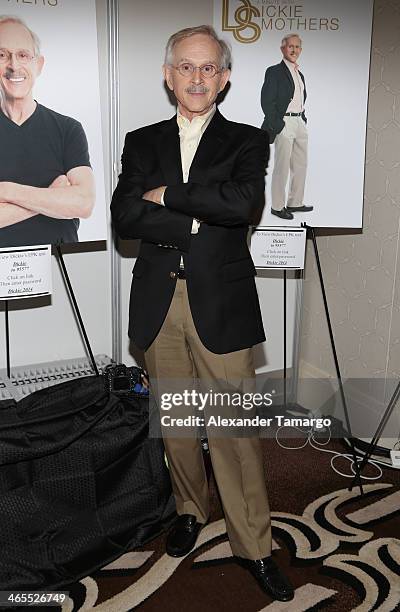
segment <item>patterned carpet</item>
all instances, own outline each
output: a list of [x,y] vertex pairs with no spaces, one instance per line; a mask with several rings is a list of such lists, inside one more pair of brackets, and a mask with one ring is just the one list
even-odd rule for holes
[[[229,544],[218,498],[213,480],[210,485],[212,508],[211,522],[202,531],[195,550],[183,559],[174,559],[164,554],[165,534],[139,550],[128,552],[93,575],[82,580],[70,589],[70,598],[62,607],[63,612],[93,611],[104,612],[126,612],[130,610],[187,612],[220,611],[267,612],[325,610],[332,612],[383,612],[400,611],[400,472],[386,468],[380,480],[364,480],[364,497],[360,498],[359,489],[348,492],[350,480],[334,472],[330,465],[331,456],[308,446],[295,451],[280,448],[274,440],[264,440],[265,466],[273,521],[274,557],[295,585],[295,600],[286,604],[271,601],[260,589],[249,573],[235,562]],[[329,443],[328,449],[346,452],[339,441]],[[339,460],[335,465],[342,471],[349,471],[349,463]],[[364,474],[373,478],[376,474],[375,468],[369,466]]]

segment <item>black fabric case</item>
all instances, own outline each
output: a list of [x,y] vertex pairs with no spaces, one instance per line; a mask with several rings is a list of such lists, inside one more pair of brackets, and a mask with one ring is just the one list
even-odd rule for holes
[[5,402],[0,409],[0,590],[56,588],[72,583],[160,533],[174,515],[175,510],[168,470],[165,463],[162,439],[149,438],[148,399],[135,397],[118,397],[105,391],[102,377],[93,376],[69,381],[37,392],[18,402]]

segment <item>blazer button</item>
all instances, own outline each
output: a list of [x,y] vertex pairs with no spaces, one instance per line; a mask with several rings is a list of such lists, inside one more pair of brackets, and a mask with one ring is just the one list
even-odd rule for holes
[[171,279],[175,279],[176,277],[176,273],[172,271],[170,273],[170,277]]

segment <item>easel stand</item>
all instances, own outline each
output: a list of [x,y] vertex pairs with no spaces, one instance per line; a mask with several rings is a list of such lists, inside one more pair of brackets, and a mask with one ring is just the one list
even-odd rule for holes
[[88,354],[90,358],[91,364],[96,376],[99,376],[99,372],[94,357],[88,337],[85,328],[71,283],[69,277],[68,272],[66,268],[61,249],[59,243],[56,247],[59,265],[64,279],[67,286],[70,298],[73,305],[74,312],[78,321],[80,330],[82,334]]
[[283,325],[283,353],[284,369],[283,376],[284,374],[283,395],[283,401],[284,409],[287,410],[287,272],[284,268],[284,276],[283,299],[283,314],[284,318]]
[[[88,355],[90,359],[93,370],[96,376],[99,376],[99,371],[97,366],[80,312],[79,308],[72,286],[66,266],[63,257],[61,247],[58,243],[55,247],[60,270],[66,286],[78,324],[81,333],[83,338]],[[8,299],[5,302],[5,323],[6,345],[6,352],[7,374],[8,378],[11,378],[10,339],[9,316],[9,308]]]
[[[360,489],[360,494],[364,495],[361,479],[360,468],[355,450],[348,411],[338,359],[335,344],[333,332],[327,299],[321,265],[319,255],[315,232],[314,228],[309,226],[305,223],[301,224],[307,231],[307,237],[311,238],[313,245],[323,300],[332,350],[335,364],[336,373],[339,385],[341,399],[343,406],[345,417],[347,430],[349,434],[349,438],[354,465],[355,475],[353,482],[349,489],[351,490],[354,482],[357,482]],[[286,284],[286,275],[284,281]]]
[[9,307],[8,300],[6,300],[5,303],[5,321],[6,343],[6,361],[7,373],[7,377],[10,378],[10,355],[9,334]]

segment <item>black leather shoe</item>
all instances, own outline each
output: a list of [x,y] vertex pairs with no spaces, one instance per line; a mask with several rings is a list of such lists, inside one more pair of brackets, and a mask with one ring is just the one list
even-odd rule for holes
[[286,209],[292,213],[301,212],[310,212],[313,210],[313,206],[309,206],[304,205],[297,207],[295,207],[287,206]]
[[276,210],[272,208],[271,209],[271,213],[281,218],[286,220],[290,220],[294,218],[291,212],[289,212],[289,209],[288,209],[284,207],[284,208],[280,210]]
[[189,553],[193,548],[196,542],[198,534],[204,525],[201,523],[197,523],[196,516],[189,514],[184,514],[179,516],[168,535],[166,545],[166,550],[167,554],[173,557],[182,557]]
[[293,587],[277,566],[271,557],[265,557],[265,558],[253,561],[245,559],[239,559],[242,563],[251,573],[256,579],[263,590],[265,592],[275,600],[284,601],[291,601],[294,597],[294,591]]

